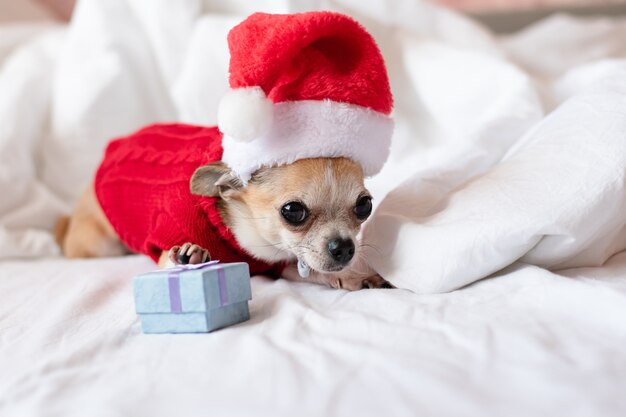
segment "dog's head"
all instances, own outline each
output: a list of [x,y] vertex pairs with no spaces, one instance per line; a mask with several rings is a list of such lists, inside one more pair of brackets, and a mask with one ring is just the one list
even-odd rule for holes
[[269,168],[263,168],[256,172],[246,186],[221,162],[199,167],[191,178],[191,193],[221,198],[219,206],[225,223],[229,226],[241,247],[260,259],[270,262],[274,262],[299,259],[300,264],[320,272],[336,272],[345,268],[358,253],[357,235],[363,222],[371,213],[371,196],[364,186],[362,168],[347,158],[314,158],[298,160],[290,164]]

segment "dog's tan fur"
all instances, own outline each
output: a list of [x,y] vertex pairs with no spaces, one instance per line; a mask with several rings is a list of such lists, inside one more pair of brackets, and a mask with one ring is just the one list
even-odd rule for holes
[[129,253],[116,234],[99,205],[92,185],[84,191],[79,200],[75,210],[70,218],[65,217],[59,220],[56,230],[56,240],[61,247],[65,256],[69,258],[81,258],[119,256]]
[[[363,174],[359,165],[345,158],[315,158],[299,160],[291,164],[258,170],[246,187],[220,162],[201,167],[194,173],[190,185],[192,193],[220,198],[218,205],[223,221],[232,231],[240,246],[256,257],[270,263],[285,261],[292,263],[284,270],[284,277],[291,280],[313,282],[350,290],[386,286],[386,282],[368,267],[357,244],[355,257],[346,268],[333,272],[325,254],[326,241],[335,235],[355,240],[362,222],[352,212],[358,197],[368,193],[363,184]],[[63,221],[59,227],[59,240],[66,257],[109,256],[123,254],[125,250],[99,206],[91,186],[84,194],[65,228],[66,232],[63,237]],[[310,218],[304,225],[295,227],[285,222],[280,215],[281,206],[291,201],[300,201],[309,208]],[[163,252],[159,261],[160,268],[175,261],[180,250],[191,256],[191,263],[201,262],[205,254],[204,249],[190,243]],[[294,263],[298,257],[305,260],[312,268],[310,278],[304,279],[299,276]]]

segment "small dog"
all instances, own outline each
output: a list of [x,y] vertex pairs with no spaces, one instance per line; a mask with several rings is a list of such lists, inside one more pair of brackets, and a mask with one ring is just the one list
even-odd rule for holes
[[[246,186],[221,162],[206,165],[197,169],[189,181],[192,194],[219,198],[218,207],[224,223],[233,233],[240,246],[255,257],[269,263],[289,262],[283,272],[283,277],[295,281],[313,282],[347,290],[359,290],[365,288],[387,288],[392,287],[368,266],[356,237],[361,225],[370,215],[372,207],[370,194],[364,186],[362,168],[347,158],[310,158],[271,168],[263,168],[256,172]],[[129,253],[117,236],[98,203],[93,188],[89,187],[84,193],[71,217],[62,219],[57,226],[57,239],[67,258],[115,256]],[[182,263],[199,263],[209,259],[209,251],[191,242],[180,245],[163,252],[159,261],[159,268]],[[310,271],[306,280],[300,276]]]
[[92,186],[83,196],[72,218],[59,224],[59,240],[67,257],[116,255],[127,252],[117,234],[134,250],[149,254],[162,267],[169,263],[200,263],[210,258],[206,246],[225,263],[247,257],[252,272],[261,273],[268,271],[292,280],[315,282],[349,290],[391,286],[368,266],[357,238],[361,225],[372,212],[371,196],[364,186],[364,177],[378,174],[388,157],[393,131],[393,99],[383,58],[371,35],[351,17],[326,10],[287,15],[255,13],[233,28],[228,36],[230,54],[229,89],[219,102],[217,127],[175,125],[151,126],[110,145]]

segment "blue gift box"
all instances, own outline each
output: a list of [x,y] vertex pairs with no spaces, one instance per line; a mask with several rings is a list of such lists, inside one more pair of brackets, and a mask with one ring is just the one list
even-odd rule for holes
[[248,320],[249,316],[248,302],[251,298],[249,267],[247,263],[229,263],[221,264],[216,261],[195,265],[187,265],[151,272],[134,277],[134,292],[136,311],[140,317],[143,333],[192,333],[207,332]]

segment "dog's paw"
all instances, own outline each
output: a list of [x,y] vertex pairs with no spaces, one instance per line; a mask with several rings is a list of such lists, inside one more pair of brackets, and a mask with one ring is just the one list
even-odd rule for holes
[[198,245],[188,242],[180,246],[175,246],[171,248],[168,254],[168,257],[171,262],[176,265],[183,264],[183,265],[190,264],[197,264],[210,261],[210,254],[207,250]]
[[335,288],[344,289],[351,291],[355,291],[363,289],[386,288],[394,288],[390,283],[385,280],[378,274],[374,274],[366,278],[360,277],[351,278],[345,277],[337,278],[331,282],[331,286]]

